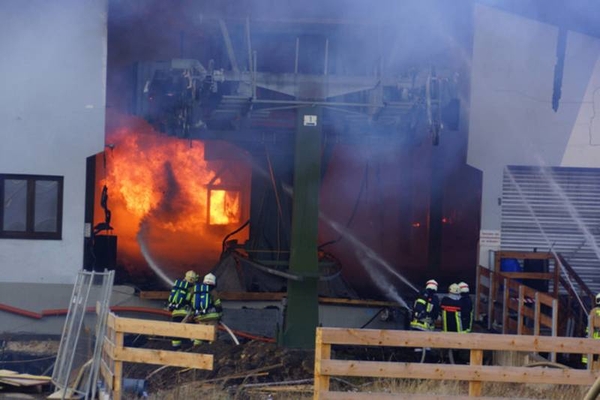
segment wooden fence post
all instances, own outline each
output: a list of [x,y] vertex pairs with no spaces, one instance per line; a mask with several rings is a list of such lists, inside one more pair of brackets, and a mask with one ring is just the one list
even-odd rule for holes
[[[120,400],[122,392],[122,372],[123,362],[119,360],[114,360],[114,371],[113,394],[113,400]],[[124,332],[116,331],[115,329],[115,350],[123,348],[124,342]]]
[[509,326],[508,328],[509,320],[509,309],[508,304],[510,300],[510,290],[508,284],[508,279],[504,277],[503,281],[504,285],[503,297],[502,328],[502,334],[509,334]]
[[534,306],[534,335],[538,336],[540,335],[541,319],[541,306],[539,296],[539,292],[535,291]]
[[475,300],[474,318],[477,322],[479,319],[480,315],[481,303],[480,305],[481,299],[481,291],[480,287],[481,281],[481,270],[482,266],[478,265],[476,272],[475,296],[476,302]]
[[518,313],[517,334],[522,336],[524,329],[525,319],[523,313],[524,315],[525,300],[524,291],[525,287],[523,285],[519,285]]
[[[483,363],[483,350],[470,350],[470,365],[474,365],[481,366]],[[481,381],[469,381],[469,397],[481,397],[481,391],[482,385]]]
[[317,328],[316,334],[315,357],[314,387],[314,400],[318,400],[320,397],[320,391],[329,391],[329,386],[330,380],[328,375],[322,375],[321,370],[321,361],[324,360],[330,359],[331,355],[331,345],[329,344],[323,343],[322,336],[322,328]]

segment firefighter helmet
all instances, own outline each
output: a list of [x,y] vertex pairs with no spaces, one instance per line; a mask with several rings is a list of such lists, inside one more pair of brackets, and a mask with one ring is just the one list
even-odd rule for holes
[[189,282],[190,283],[196,283],[198,280],[198,274],[192,270],[190,270],[186,272],[185,276],[185,280]]
[[215,274],[209,273],[204,277],[203,282],[203,284],[216,286],[216,276],[214,275]]
[[595,298],[596,306],[600,306],[600,293],[598,293]]
[[437,291],[438,287],[438,282],[432,279],[426,282],[426,289],[430,289],[434,291]]
[[469,288],[468,284],[464,282],[460,282],[458,285],[460,290],[460,293],[469,293]]
[[450,294],[459,294],[460,292],[460,288],[458,284],[454,283],[450,285],[448,290]]

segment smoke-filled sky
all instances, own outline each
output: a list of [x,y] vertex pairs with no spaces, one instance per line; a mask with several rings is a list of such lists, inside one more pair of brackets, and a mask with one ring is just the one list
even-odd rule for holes
[[[233,55],[240,71],[248,70],[248,45],[256,52],[258,72],[293,73],[298,40],[298,73],[319,74],[372,76],[376,74],[399,76],[427,71],[432,67],[453,72],[457,78],[462,113],[468,113],[473,35],[473,8],[478,3],[515,11],[522,15],[588,33],[597,32],[598,12],[590,9],[590,1],[561,2],[557,1],[460,0],[370,1],[333,0],[300,2],[289,0],[203,1],[122,1],[112,0],[109,9],[108,53],[109,59],[107,106],[116,112],[129,113],[134,95],[132,73],[133,62],[185,58],[196,59],[206,66],[213,59],[216,68],[233,69],[218,21],[222,19],[231,39]],[[413,278],[424,281],[431,276],[420,276],[416,271],[427,265],[427,236],[421,228],[428,224],[431,182],[442,182],[446,239],[443,246],[442,271],[428,271],[448,276],[457,271],[471,270],[476,262],[476,242],[479,232],[480,176],[466,165],[467,117],[462,114],[459,131],[443,136],[439,148],[431,148],[426,140],[413,142],[412,147],[396,142],[381,146],[338,146],[334,149],[331,169],[324,179],[328,186],[323,192],[322,206],[342,227],[348,222],[356,199],[361,201],[353,227],[376,253],[398,270],[411,269]],[[361,284],[360,264],[351,246],[339,243],[338,252]],[[325,226],[320,232],[322,241],[332,240],[340,234]],[[494,27],[497,32],[511,32],[511,25]],[[245,34],[248,27],[250,32],[250,44]],[[460,280],[468,281],[473,277],[467,276]],[[362,193],[361,184],[368,189]]]

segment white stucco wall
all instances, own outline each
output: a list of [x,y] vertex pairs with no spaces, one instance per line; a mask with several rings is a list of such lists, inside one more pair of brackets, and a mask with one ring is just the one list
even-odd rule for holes
[[28,240],[0,239],[0,282],[14,282],[70,283],[75,280],[77,271],[82,268],[83,250],[85,179],[86,158],[103,150],[105,109],[107,0],[3,0],[0,4],[0,117],[0,173],[14,173],[64,176],[63,240]]
[[[581,165],[584,160],[587,167],[600,168],[600,54],[596,60],[595,66],[587,87],[576,121],[571,133],[568,144],[560,166],[572,167]],[[595,40],[589,47],[597,51],[599,40]]]
[[[600,40],[570,31],[568,35],[561,97],[558,112],[552,110],[552,99],[558,28],[553,26],[477,4],[474,11],[474,33],[468,150],[468,163],[483,171],[482,212],[481,230],[500,230],[501,207],[498,200],[502,192],[502,176],[504,167],[508,165],[533,165],[556,166],[564,165],[586,167],[598,166],[600,158],[600,147],[583,143],[582,132],[588,132],[592,110],[591,98],[595,97],[600,102],[600,93],[589,87],[590,82],[596,82],[596,87],[600,86],[600,72],[597,64],[600,53]],[[600,138],[596,132],[596,143],[600,144]],[[578,141],[573,135],[578,132]],[[600,112],[600,104],[595,110]],[[600,130],[598,123],[595,129]]]

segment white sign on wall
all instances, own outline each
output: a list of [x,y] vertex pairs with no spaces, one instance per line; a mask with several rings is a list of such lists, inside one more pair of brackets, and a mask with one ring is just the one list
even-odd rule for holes
[[495,247],[500,247],[501,241],[501,232],[498,230],[480,230],[480,246]]
[[317,126],[317,115],[304,115],[304,120],[303,122],[304,126]]

